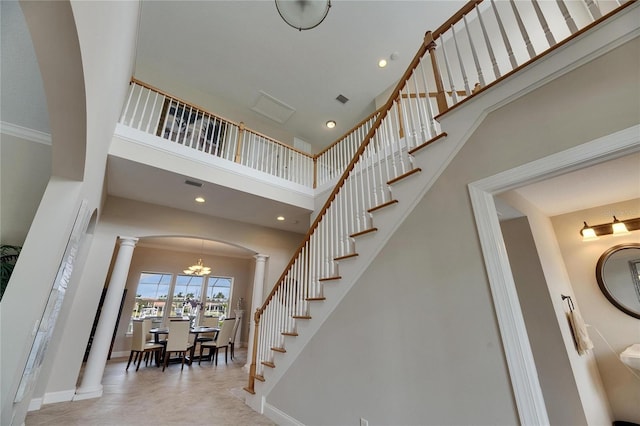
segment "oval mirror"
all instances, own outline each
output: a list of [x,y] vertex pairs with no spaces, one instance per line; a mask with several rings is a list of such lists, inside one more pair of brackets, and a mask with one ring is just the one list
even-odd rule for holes
[[596,279],[601,290],[607,299],[616,307],[627,314],[636,318],[640,319],[640,244],[631,243],[619,245],[612,247],[603,253],[599,259],[596,266]]

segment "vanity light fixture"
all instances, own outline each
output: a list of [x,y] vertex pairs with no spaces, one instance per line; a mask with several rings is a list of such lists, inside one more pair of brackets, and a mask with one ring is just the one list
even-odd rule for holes
[[589,241],[598,239],[598,237],[595,232],[595,230],[591,227],[585,222],[584,221],[584,226],[581,230],[580,232],[584,241]]
[[627,228],[624,222],[619,221],[614,215],[613,217],[614,221],[612,222],[612,226],[613,234],[616,235],[620,235],[629,234],[630,232]]
[[629,234],[631,231],[640,230],[640,217],[624,220],[620,220],[615,216],[613,216],[613,222],[601,224],[598,225],[590,226],[585,222],[583,227],[580,231],[583,241],[587,241],[596,240],[600,236],[613,234],[615,236]]

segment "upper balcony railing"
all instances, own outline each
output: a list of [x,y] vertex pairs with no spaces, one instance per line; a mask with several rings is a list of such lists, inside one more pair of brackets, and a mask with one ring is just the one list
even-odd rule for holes
[[325,185],[335,180],[341,175],[375,120],[377,112],[368,117],[320,153],[316,155],[306,153],[254,131],[246,128],[243,123],[234,123],[140,81],[132,78],[129,94],[120,119],[120,123],[131,128],[168,140],[203,153],[241,164],[248,167],[310,188]]
[[312,187],[314,180],[314,157],[259,133],[245,128],[243,123],[234,123],[140,81],[132,79],[129,94],[120,119],[120,123],[131,128],[153,135],[201,152],[243,165],[304,186]]

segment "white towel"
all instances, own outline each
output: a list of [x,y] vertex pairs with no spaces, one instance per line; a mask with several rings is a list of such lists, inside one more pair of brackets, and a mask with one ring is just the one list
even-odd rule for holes
[[569,314],[569,319],[574,339],[578,353],[582,355],[586,354],[589,350],[593,348],[593,344],[590,338],[588,333],[587,328],[581,316],[578,311],[572,310]]

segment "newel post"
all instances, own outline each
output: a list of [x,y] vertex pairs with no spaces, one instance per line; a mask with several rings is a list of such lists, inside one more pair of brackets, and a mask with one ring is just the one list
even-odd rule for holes
[[259,330],[260,316],[260,309],[257,309],[254,315],[254,320],[255,326],[253,336],[253,348],[251,356],[251,362],[249,370],[249,378],[248,385],[243,389],[252,394],[255,394],[255,379],[256,369],[257,351]]
[[239,128],[237,142],[237,146],[236,153],[234,161],[238,163],[242,162],[241,161],[241,157],[242,143],[244,136],[245,128],[245,124],[242,122],[240,122],[238,128]]
[[434,39],[431,31],[427,31],[425,35],[424,42],[430,55],[436,87],[436,97],[439,113],[442,113],[448,109],[445,91],[437,61],[436,52],[436,47],[437,45]]

